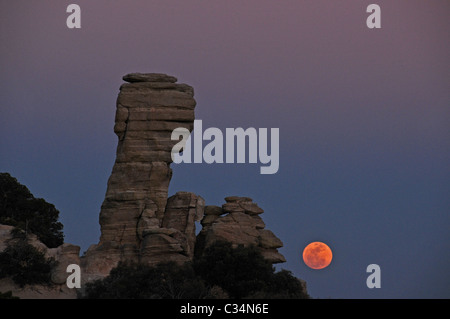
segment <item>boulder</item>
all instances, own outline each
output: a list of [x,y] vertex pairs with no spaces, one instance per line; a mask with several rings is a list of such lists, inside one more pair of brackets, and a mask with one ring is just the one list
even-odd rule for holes
[[[73,299],[77,297],[77,291],[67,288],[66,281],[69,274],[66,271],[68,265],[73,264],[80,265],[80,256],[79,258],[80,247],[69,243],[65,243],[55,248],[49,248],[44,244],[32,233],[27,233],[27,242],[44,254],[46,258],[53,258],[55,262],[55,266],[51,270],[51,281],[46,285],[26,285],[23,287],[16,285],[11,278],[6,278],[0,279],[0,292],[10,291],[16,296],[27,299]],[[4,251],[8,245],[14,243],[17,239],[12,236],[11,231],[15,228],[12,226],[0,224],[0,252]]]
[[53,283],[61,285],[66,284],[66,281],[69,274],[67,272],[67,267],[72,264],[80,265],[80,259],[79,255],[80,251],[80,247],[69,243],[64,243],[64,244],[54,249],[54,257],[57,262],[55,267],[52,270],[51,279]]
[[201,223],[203,227],[197,239],[196,255],[200,255],[203,249],[218,241],[226,241],[231,243],[235,247],[239,245],[249,246],[251,245],[256,246],[264,257],[272,263],[280,263],[286,261],[284,257],[276,250],[284,245],[270,230],[264,229],[265,225],[259,214],[264,212],[251,198],[247,197],[230,196],[225,198],[226,203],[221,208],[217,206],[206,206],[205,211],[205,216]]
[[129,73],[131,74],[124,75],[123,78],[124,81],[132,83],[137,82],[166,82],[173,83],[177,82],[177,78],[175,77],[164,74],[158,73]]

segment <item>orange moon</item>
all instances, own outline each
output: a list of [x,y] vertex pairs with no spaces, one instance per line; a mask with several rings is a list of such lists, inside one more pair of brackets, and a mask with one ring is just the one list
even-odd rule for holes
[[330,248],[325,244],[321,242],[313,242],[308,244],[303,251],[303,260],[307,266],[313,269],[322,269],[326,267],[331,263],[332,257],[332,252]]

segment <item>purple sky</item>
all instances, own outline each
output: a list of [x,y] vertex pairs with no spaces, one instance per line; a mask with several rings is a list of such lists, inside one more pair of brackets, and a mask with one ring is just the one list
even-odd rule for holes
[[[450,297],[450,237],[450,44],[450,2],[441,0],[349,1],[316,0],[312,1],[191,1],[75,1],[82,9],[82,29],[70,31],[66,26],[68,1],[15,1],[0,1],[0,135],[0,172],[9,172],[29,188],[36,197],[43,197],[60,210],[67,242],[80,245],[83,251],[99,240],[98,216],[114,161],[117,138],[113,132],[116,96],[124,74],[132,72],[160,72],[169,74],[194,87],[197,102],[196,119],[203,119],[203,127],[276,127],[280,128],[280,171],[274,175],[259,175],[259,164],[192,164],[172,165],[174,173],[169,192],[192,191],[204,197],[207,204],[220,205],[228,195],[250,196],[266,211],[262,216],[266,224],[286,245],[281,250],[288,262],[279,266],[306,280],[311,296],[323,298],[371,298]],[[325,241],[333,251],[334,260],[328,268],[318,271],[307,268],[301,259],[301,252],[308,243],[316,240]],[[378,3],[382,10],[382,29],[370,30],[366,27],[366,9],[369,3]],[[366,288],[366,266],[373,263],[381,265],[382,289]]]

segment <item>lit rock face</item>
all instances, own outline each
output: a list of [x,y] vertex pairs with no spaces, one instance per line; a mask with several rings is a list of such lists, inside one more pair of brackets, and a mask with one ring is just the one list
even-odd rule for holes
[[[184,225],[184,230],[179,229],[165,214],[168,197],[168,188],[172,173],[170,166],[172,148],[178,141],[171,141],[172,130],[181,127],[192,131],[196,102],[193,97],[193,88],[185,84],[177,84],[175,77],[156,73],[146,74],[134,73],[123,76],[123,80],[130,82],[122,85],[118,96],[114,130],[118,137],[116,160],[109,179],[105,198],[101,208],[100,216],[101,236],[98,245],[90,247],[83,261],[88,273],[101,275],[106,274],[121,260],[141,261],[141,256],[147,263],[155,263],[161,260],[163,255],[166,260],[183,260],[192,255],[193,245],[188,243],[192,238],[194,223]],[[194,198],[192,202],[198,202]]]
[[[226,240],[236,246],[240,244],[257,246],[265,258],[274,263],[285,262],[284,257],[276,250],[284,244],[270,231],[264,229],[265,225],[259,215],[264,211],[248,197],[226,197],[226,203],[222,207],[206,206],[203,198],[190,192],[179,192],[168,198],[168,190],[172,172],[170,167],[172,147],[179,141],[171,141],[172,130],[181,127],[193,131],[195,101],[192,87],[185,84],[177,84],[175,77],[162,74],[147,74],[133,73],[122,77],[127,83],[122,85],[118,96],[114,130],[118,137],[118,144],[115,164],[108,182],[105,198],[101,208],[100,217],[101,235],[99,243],[91,246],[81,260],[84,282],[104,277],[121,261],[131,261],[154,265],[160,262],[174,261],[180,263],[192,260],[194,254],[201,254],[203,248],[219,240]],[[203,229],[197,237],[195,230],[195,221],[201,221]]]
[[[10,277],[0,280],[0,291],[13,291],[15,295],[25,298],[76,298],[77,291],[66,286],[67,266],[71,264],[81,265],[82,290],[86,282],[105,277],[121,261],[139,262],[152,265],[162,262],[173,261],[180,263],[193,260],[194,255],[201,255],[204,248],[218,241],[228,241],[234,245],[255,245],[266,259],[273,263],[285,262],[285,258],[276,250],[284,245],[270,230],[266,230],[260,215],[263,211],[251,198],[233,196],[224,198],[227,202],[221,206],[205,206],[204,198],[189,192],[179,192],[168,198],[168,190],[172,172],[170,167],[172,147],[179,141],[171,141],[172,131],[177,128],[193,129],[195,101],[192,86],[177,83],[176,77],[153,73],[149,74],[134,73],[123,76],[126,83],[121,86],[117,101],[114,131],[118,137],[116,160],[109,178],[105,198],[101,207],[99,222],[101,227],[100,243],[91,246],[83,256],[79,257],[80,247],[66,243],[56,248],[49,249],[32,234],[28,237],[31,244],[58,262],[51,272],[51,286],[35,286],[25,289],[15,286]],[[12,226],[0,225],[0,252],[4,250],[11,239]],[[201,221],[203,228],[196,237],[195,221]]]
[[248,197],[231,196],[225,198],[226,202],[222,207],[214,206],[206,206],[204,212],[205,216],[201,222],[203,228],[198,236],[196,253],[200,255],[202,250],[217,241],[226,241],[232,243],[233,246],[241,245],[246,246],[254,245],[258,248],[263,256],[272,263],[280,263],[286,261],[284,257],[276,250],[284,245],[270,230],[264,229],[265,225],[259,214],[263,213],[262,209]]

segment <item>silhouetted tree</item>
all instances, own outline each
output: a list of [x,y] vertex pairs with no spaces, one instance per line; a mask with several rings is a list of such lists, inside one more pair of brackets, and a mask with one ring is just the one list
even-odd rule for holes
[[275,273],[275,270],[271,263],[264,259],[257,248],[240,246],[235,248],[228,242],[217,242],[204,250],[202,255],[195,258],[194,263],[186,263],[181,265],[171,262],[151,266],[133,263],[121,263],[113,269],[107,277],[87,284],[85,298],[123,298],[127,299],[142,298],[164,298],[168,299],[187,298],[297,298],[309,298],[300,280],[293,276],[291,272],[284,270]]
[[16,178],[7,173],[0,173],[0,224],[11,225],[23,230],[26,234],[29,232],[35,234],[48,248],[54,248],[64,243],[64,236],[62,231],[63,225],[58,220],[59,216],[59,212],[53,204],[48,203],[43,199],[34,197],[26,187],[18,182]]
[[27,284],[50,284],[51,270],[55,265],[55,261],[51,258],[46,258],[44,254],[36,248],[27,242],[27,240],[20,238],[12,241],[0,255],[0,278],[7,277],[11,277],[15,283],[22,287]]
[[8,291],[4,293],[0,292],[0,299],[21,299],[18,297],[13,295],[12,292],[13,291]]
[[191,265],[187,263],[183,265],[178,265],[174,262],[162,263],[156,266],[152,266],[133,263],[125,263],[121,262],[118,266],[112,269],[108,277],[86,284],[86,293],[85,298],[128,299],[160,299],[203,298],[208,294],[208,290],[201,279],[196,276]]
[[195,271],[210,285],[217,285],[221,287],[229,294],[231,298],[242,298],[250,295],[258,291],[264,290],[267,282],[271,277],[274,271],[272,264],[265,259],[255,247],[245,247],[241,245],[235,248],[228,242],[219,242],[206,248],[203,253],[195,262]]
[[310,297],[307,293],[304,285],[301,280],[292,275],[290,271],[282,269],[281,271],[273,273],[270,278],[266,281],[266,286],[261,290],[254,293],[248,297],[252,298],[261,299],[309,299]]

